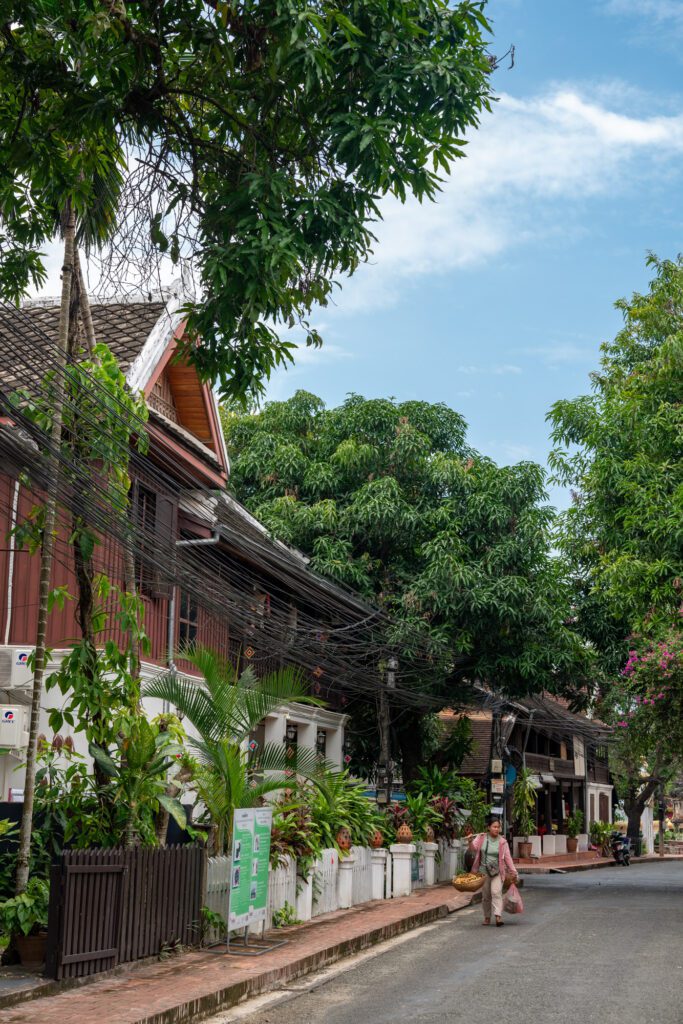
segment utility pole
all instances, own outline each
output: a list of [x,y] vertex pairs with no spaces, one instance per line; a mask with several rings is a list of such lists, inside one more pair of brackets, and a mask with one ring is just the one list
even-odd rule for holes
[[391,718],[390,691],[395,690],[396,672],[399,663],[393,655],[387,659],[385,677],[380,686],[378,717],[380,748],[380,755],[377,773],[376,799],[378,804],[388,804],[391,799],[393,764],[391,757]]

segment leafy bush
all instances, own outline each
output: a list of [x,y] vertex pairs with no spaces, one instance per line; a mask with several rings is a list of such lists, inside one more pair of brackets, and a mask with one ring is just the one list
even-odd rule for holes
[[0,906],[0,927],[4,934],[11,936],[20,934],[26,936],[37,933],[46,929],[48,921],[49,893],[49,884],[42,878],[30,878],[26,889],[23,893],[6,900]]
[[302,923],[296,916],[296,909],[286,901],[283,907],[273,912],[273,927],[279,928]]

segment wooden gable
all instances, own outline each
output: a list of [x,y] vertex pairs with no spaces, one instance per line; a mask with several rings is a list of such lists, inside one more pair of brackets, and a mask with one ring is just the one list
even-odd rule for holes
[[147,399],[150,407],[191,434],[206,447],[214,453],[219,454],[219,444],[211,408],[211,397],[206,385],[201,384],[194,366],[169,361],[156,378]]

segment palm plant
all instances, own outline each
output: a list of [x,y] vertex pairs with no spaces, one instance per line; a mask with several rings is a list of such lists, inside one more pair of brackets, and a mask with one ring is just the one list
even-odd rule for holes
[[248,750],[249,735],[268,714],[292,702],[320,704],[307,694],[307,684],[301,675],[289,668],[274,672],[258,680],[251,666],[242,672],[218,653],[199,644],[181,652],[181,657],[190,662],[202,677],[198,679],[170,671],[161,674],[144,687],[144,695],[169,702],[190,722],[196,735],[188,734],[187,743],[196,760],[193,784],[205,812],[215,829],[214,849],[221,854],[230,846],[235,808],[260,806],[268,795],[286,788],[289,779],[296,775],[311,779],[330,767],[315,751],[299,747],[293,755],[282,744],[270,743],[253,751]]

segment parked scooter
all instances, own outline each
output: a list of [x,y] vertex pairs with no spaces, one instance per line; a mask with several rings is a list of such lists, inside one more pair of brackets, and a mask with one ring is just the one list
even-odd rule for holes
[[630,843],[629,839],[618,832],[612,834],[611,847],[612,854],[616,863],[623,866],[630,866]]

